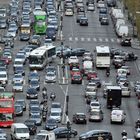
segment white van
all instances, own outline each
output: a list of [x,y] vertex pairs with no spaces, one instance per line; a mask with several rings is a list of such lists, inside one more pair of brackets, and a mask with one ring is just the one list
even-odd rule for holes
[[8,80],[8,76],[6,71],[0,71],[0,80],[2,85],[3,85],[7,84]]
[[25,124],[21,123],[13,123],[11,127],[11,139],[18,140],[24,140],[22,139],[26,140],[30,140],[29,129],[28,128]]
[[118,36],[118,37],[127,36],[128,36],[129,32],[128,26],[126,25],[121,24],[116,30],[116,32]]
[[36,140],[40,139],[40,137],[44,140],[55,140],[55,135],[53,131],[41,130],[40,130],[38,134],[35,136],[34,140]]
[[93,71],[93,62],[89,60],[87,60],[83,62],[83,74],[86,75],[89,73],[87,72]]
[[120,25],[125,25],[125,20],[123,19],[117,19],[115,26],[115,30],[119,28]]
[[122,92],[122,96],[125,97],[130,97],[131,96],[131,92],[130,88],[125,86],[121,86]]

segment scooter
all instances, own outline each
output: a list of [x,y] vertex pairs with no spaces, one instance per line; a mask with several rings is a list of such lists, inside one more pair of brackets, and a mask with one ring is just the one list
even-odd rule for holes
[[109,77],[110,73],[111,72],[106,72],[106,76]]
[[48,113],[44,112],[43,111],[42,116],[43,121],[46,121],[46,118],[47,114]]
[[55,93],[51,93],[50,98],[53,102],[54,101],[56,97]]

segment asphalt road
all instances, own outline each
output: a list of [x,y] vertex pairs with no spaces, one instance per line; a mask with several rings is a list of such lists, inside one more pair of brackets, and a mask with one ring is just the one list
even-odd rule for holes
[[[114,32],[113,26],[110,19],[110,26],[101,26],[98,19],[98,11],[96,8],[95,12],[86,12],[89,20],[89,27],[83,27],[76,23],[76,19],[75,15],[71,17],[64,16],[63,24],[63,28],[64,44],[68,45],[73,48],[81,47],[94,52],[95,46],[100,45],[106,45],[112,47],[116,47],[121,49],[135,52],[139,57],[140,51],[132,48],[122,48],[119,43],[121,41],[116,36]],[[114,140],[121,140],[121,132],[125,129],[128,133],[128,138],[133,138],[134,132],[134,128],[135,122],[140,115],[139,109],[137,107],[137,101],[132,89],[132,96],[129,98],[123,98],[123,100],[121,108],[125,110],[127,116],[125,124],[121,125],[114,124],[110,124],[110,111],[106,107],[106,99],[103,98],[102,88],[98,90],[98,96],[101,103],[104,114],[104,120],[98,123],[94,123],[88,122],[87,125],[78,125],[72,124],[71,127],[77,129],[79,134],[94,129],[102,129],[109,130],[112,132]],[[70,82],[69,70],[66,66],[66,72],[68,75],[69,80],[67,85],[62,85],[58,82],[61,81],[62,76],[62,72],[61,67],[57,64],[61,62],[58,58],[54,64],[56,65],[58,74],[58,80],[56,84],[45,84],[44,81],[45,71],[39,71],[40,76],[41,78],[40,82],[41,90],[43,86],[47,86],[49,94],[52,90],[57,93],[56,101],[60,102],[64,108],[65,95],[68,94],[70,99],[69,100],[69,119],[72,120],[72,115],[76,112],[83,112],[88,114],[88,107],[85,102],[83,95],[86,83],[84,79],[82,85],[71,85]],[[127,65],[131,67],[131,74],[129,77],[130,82],[130,86],[133,90],[134,81],[139,80],[140,73],[139,68],[140,63],[138,59],[136,62],[128,62]],[[105,74],[105,70],[97,69],[98,75],[101,78],[102,84],[105,80],[106,82],[111,81],[115,83],[115,79],[116,71],[112,65],[111,69],[111,73],[108,79]],[[26,90],[28,86],[28,72],[29,74],[28,61],[25,66],[26,72],[24,84],[24,93],[16,93],[16,100],[21,98],[26,99]],[[15,41],[15,46],[13,50],[13,60],[16,53],[28,43],[26,42],[22,42],[18,41],[18,36]],[[13,68],[11,63],[8,68],[9,77],[8,84],[6,88],[11,91],[12,90],[12,86]],[[29,118],[29,114],[28,109],[24,113],[23,117],[17,117],[14,122],[23,122]],[[42,123],[42,126],[38,127],[38,131],[39,130],[44,128],[44,123]],[[5,4],[9,2],[7,1],[1,0],[1,4]],[[10,129],[7,128],[6,131],[9,135]],[[40,92],[39,100],[41,101],[42,97]],[[60,44],[60,42],[56,40],[55,44]],[[27,106],[28,107],[29,100],[26,100]],[[78,139],[78,135],[77,137],[73,139]],[[8,136],[8,140],[11,138]],[[34,138],[32,136],[31,140]],[[51,101],[48,102],[51,104]]]

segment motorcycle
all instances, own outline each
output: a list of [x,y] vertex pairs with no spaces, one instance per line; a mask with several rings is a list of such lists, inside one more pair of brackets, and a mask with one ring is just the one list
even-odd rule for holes
[[110,73],[111,72],[106,72],[106,76],[109,77]]
[[56,97],[55,93],[51,93],[50,98],[53,102],[54,101]]
[[47,115],[47,114],[48,113],[44,112],[43,111],[42,116],[43,121],[46,121]]

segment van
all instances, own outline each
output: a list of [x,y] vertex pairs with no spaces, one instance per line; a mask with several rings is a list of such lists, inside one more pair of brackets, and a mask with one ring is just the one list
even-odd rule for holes
[[115,30],[118,29],[119,26],[121,25],[125,25],[125,20],[123,19],[117,19],[115,26]]
[[8,76],[6,71],[0,71],[0,82],[2,85],[6,85],[8,81]]
[[55,135],[53,131],[41,130],[40,130],[38,134],[37,134],[33,140],[37,140],[41,138],[39,137],[44,137],[44,140],[55,140]]
[[127,25],[122,25],[122,24],[116,29],[116,33],[118,37],[121,37],[126,36],[127,37],[129,33],[129,30]]
[[87,61],[89,60],[83,62],[83,74],[85,75],[89,74],[87,73],[93,70],[93,62],[91,61]]
[[129,87],[123,86],[121,86],[122,92],[122,97],[130,97],[131,96],[131,92]]
[[30,140],[29,129],[28,128],[25,124],[21,123],[13,123],[11,127],[11,139],[18,140],[24,140],[22,139],[26,140]]

